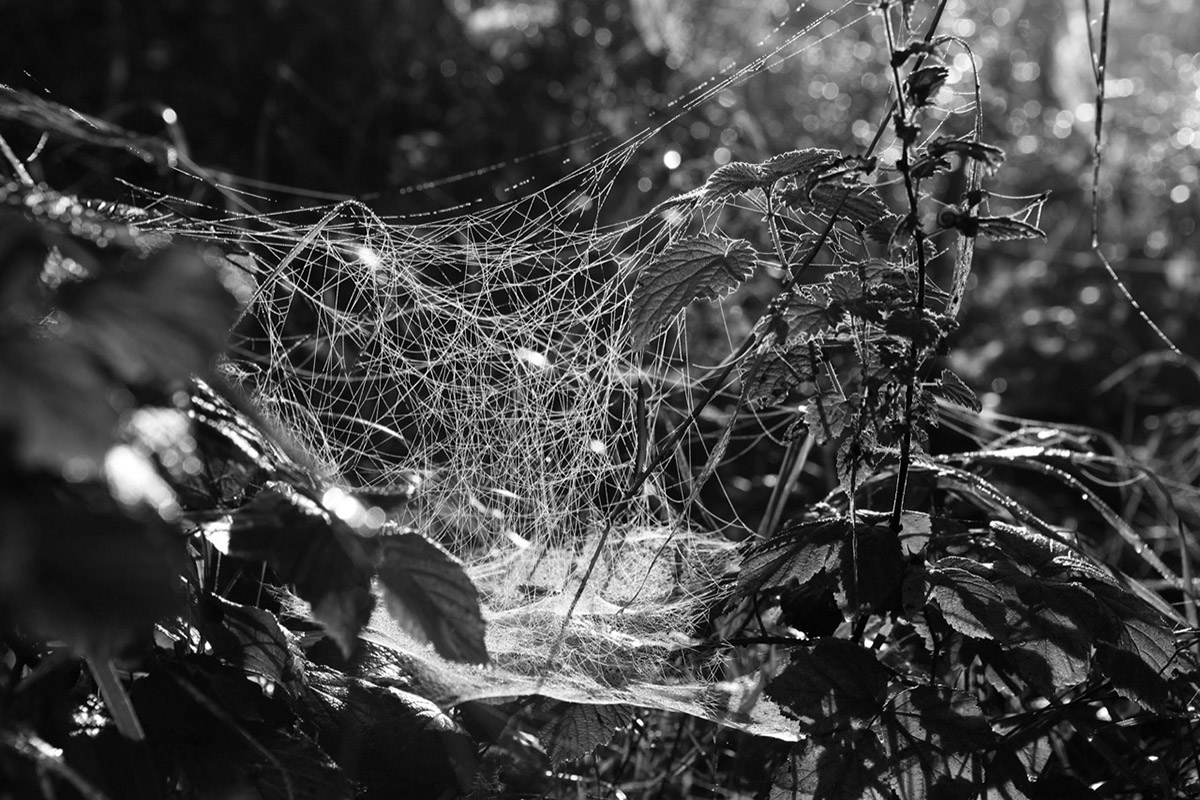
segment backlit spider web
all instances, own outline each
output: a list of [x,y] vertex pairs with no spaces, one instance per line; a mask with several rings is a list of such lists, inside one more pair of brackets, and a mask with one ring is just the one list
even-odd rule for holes
[[[163,217],[163,229],[226,245],[244,308],[225,370],[335,484],[386,494],[420,484],[417,500],[398,511],[398,520],[436,539],[467,562],[489,609],[488,648],[499,666],[526,675],[544,669],[587,560],[600,545],[605,547],[574,618],[559,675],[539,678],[540,691],[579,701],[649,703],[646,686],[719,680],[718,663],[698,663],[681,672],[680,639],[699,619],[729,563],[730,545],[720,538],[697,534],[661,498],[687,494],[687,483],[700,465],[683,463],[652,477],[630,503],[615,504],[628,484],[640,451],[687,415],[699,379],[713,373],[689,366],[687,326],[680,320],[643,353],[632,350],[627,324],[634,278],[641,267],[679,237],[695,231],[697,216],[669,210],[610,225],[598,221],[617,176],[652,137],[719,93],[816,46],[874,12],[848,1],[785,34],[782,22],[747,64],[728,68],[670,106],[669,114],[549,187],[521,186],[522,198],[485,209],[474,204],[417,217],[385,220],[357,200],[278,215],[249,210],[214,223]],[[720,716],[722,703],[705,694],[705,708],[685,709],[674,700],[659,705]],[[721,224],[716,216],[699,220],[710,231]],[[616,518],[611,537],[601,533]]]

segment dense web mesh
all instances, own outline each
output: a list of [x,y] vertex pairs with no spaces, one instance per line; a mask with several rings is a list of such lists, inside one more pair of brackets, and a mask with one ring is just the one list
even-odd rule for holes
[[[697,374],[687,367],[687,332],[681,322],[645,353],[632,350],[627,323],[633,280],[639,268],[676,238],[695,229],[695,214],[659,211],[616,225],[601,224],[603,204],[618,174],[647,140],[717,94],[826,40],[872,12],[849,1],[798,26],[784,19],[749,63],[730,66],[631,137],[551,186],[512,187],[521,198],[489,208],[474,204],[417,217],[385,220],[357,201],[278,215],[250,208],[248,196],[233,192],[230,201],[249,210],[198,224],[164,214],[162,229],[229,244],[244,307],[226,369],[271,419],[311,455],[329,480],[353,488],[393,493],[419,483],[418,500],[402,509],[398,520],[434,537],[467,562],[489,609],[489,648],[501,669],[538,678],[542,689],[581,700],[609,697],[638,702],[629,686],[712,685],[722,677],[719,663],[677,657],[729,564],[729,544],[694,532],[662,501],[668,479],[655,475],[630,502],[616,505],[660,416],[671,426],[683,418]],[[602,544],[604,549],[565,639],[554,676],[546,668],[587,562]],[[705,702],[723,713],[739,703],[728,692]]]

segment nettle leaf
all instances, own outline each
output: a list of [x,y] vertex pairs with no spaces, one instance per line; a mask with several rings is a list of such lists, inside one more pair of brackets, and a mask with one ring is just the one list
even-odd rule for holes
[[225,349],[228,333],[238,314],[237,302],[220,281],[215,259],[187,248],[170,247],[143,258],[114,266],[93,279],[65,284],[58,292],[57,305],[70,321],[66,337],[94,354],[122,381],[130,385],[167,384],[210,371],[216,357]]
[[[814,359],[816,348],[813,343],[802,343],[788,348],[773,346],[757,371],[747,385],[745,393],[746,402],[757,408],[783,403],[791,396],[802,391],[814,382],[818,366]],[[743,381],[748,377],[743,373]]]
[[551,719],[538,729],[537,735],[552,763],[556,764],[577,759],[590,754],[598,747],[609,743],[618,731],[626,729],[632,724],[634,716],[632,709],[624,705],[596,705],[549,701],[546,709]]
[[673,320],[676,314],[697,298],[716,299],[734,290],[752,274],[757,265],[757,255],[749,242],[712,235],[702,235],[677,241],[642,271],[636,285],[630,322],[634,346],[644,347]]
[[[375,602],[370,590],[371,566],[357,536],[340,520],[331,517],[318,503],[287,485],[275,483],[260,493],[250,503],[234,512],[227,531],[215,527],[207,536],[230,556],[265,562],[282,582],[293,586],[297,594],[310,604],[314,616],[347,654],[352,650],[359,631],[367,622]],[[227,535],[227,543],[220,540]]]
[[831,299],[823,286],[804,286],[772,302],[771,318],[777,316],[785,323],[787,332],[785,345],[790,347],[796,344],[806,342],[824,334],[837,325],[844,318],[844,311],[839,307],[831,305]]
[[840,218],[864,227],[869,227],[890,216],[889,210],[874,188],[869,186],[857,187],[843,187],[826,184],[817,185],[806,198],[818,213],[832,213],[837,210]]
[[843,154],[837,150],[814,148],[792,151],[774,156],[760,165],[762,171],[769,181],[773,182],[782,178],[801,175],[823,170],[836,164],[844,158]]
[[913,70],[905,80],[905,93],[914,107],[922,107],[927,105],[931,102],[932,98],[942,87],[949,76],[949,70],[946,66],[936,65]]
[[374,541],[378,578],[384,589],[384,598],[388,611],[400,627],[419,641],[431,643],[443,657],[453,660],[483,664],[489,662],[485,642],[485,625],[476,588],[464,570],[462,563],[436,544],[416,533],[407,532],[377,537]]
[[975,394],[955,373],[948,369],[943,369],[940,380],[929,389],[932,393],[956,404],[976,412],[982,411],[982,405]]
[[265,679],[280,686],[293,696],[304,685],[304,660],[292,634],[281,626],[274,614],[264,609],[238,604],[216,595],[207,595],[201,607],[202,613],[201,631],[210,645],[212,655],[248,673]]
[[743,162],[733,162],[720,167],[712,173],[702,188],[701,195],[703,201],[710,203],[721,203],[745,193],[768,185],[770,181],[762,166]]
[[748,548],[743,557],[738,582],[738,592],[744,595],[782,586],[794,578],[802,586],[824,569],[840,549],[850,525],[849,520],[841,517],[831,517],[784,528],[769,540]]
[[883,709],[887,698],[889,674],[871,651],[855,643],[841,639],[821,639],[810,649],[798,648],[792,651],[789,665],[767,685],[764,691],[767,697],[780,705],[784,712],[800,721],[802,735],[824,735],[869,727]]
[[854,420],[856,397],[848,399],[834,392],[827,392],[816,396],[807,406],[805,412],[805,423],[819,445],[839,439]]

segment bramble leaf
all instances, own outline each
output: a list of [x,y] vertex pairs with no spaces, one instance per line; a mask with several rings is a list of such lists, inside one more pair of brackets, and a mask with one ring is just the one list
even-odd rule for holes
[[888,673],[871,651],[855,643],[840,639],[821,639],[810,649],[799,648],[792,651],[790,664],[768,684],[765,690],[766,696],[781,706],[785,713],[801,721],[801,733],[809,735],[825,735],[868,727],[883,709],[887,699]]
[[642,271],[636,285],[630,322],[634,346],[643,347],[667,326],[676,314],[697,298],[716,299],[734,290],[752,274],[757,264],[757,257],[751,244],[744,240],[733,240],[713,235],[702,235],[677,241]]
[[303,657],[292,639],[293,635],[281,626],[274,614],[264,609],[238,604],[211,593],[204,600],[201,630],[211,647],[212,655],[248,673],[268,680],[294,695],[304,683]]
[[[318,503],[285,484],[276,483],[260,493],[250,503],[234,512],[227,533],[226,553],[231,556],[265,562],[282,582],[293,586],[297,594],[311,605],[313,614],[346,653],[351,651],[359,631],[368,620],[375,601],[370,591],[371,567],[358,539],[345,524],[329,515]],[[206,534],[220,547],[222,531],[217,527]]]
[[786,528],[767,541],[747,549],[743,558],[738,583],[739,594],[748,594],[781,586],[793,578],[803,585],[824,569],[840,549],[850,522],[842,517],[831,517]]
[[1005,597],[992,582],[984,567],[968,559],[951,556],[929,564],[926,571],[928,598],[937,605],[947,623],[960,633],[977,638],[990,639],[1004,636],[1005,624]]
[[888,768],[887,758],[875,736],[870,731],[852,731],[841,737],[803,742],[797,746],[801,753],[794,763],[783,765],[776,774],[768,800],[895,800],[895,795],[883,778]]
[[484,640],[485,628],[477,590],[458,560],[436,544],[416,533],[405,532],[377,537],[372,543],[376,548],[377,575],[384,589],[384,598],[388,611],[401,628],[419,641],[432,643],[439,654],[448,659],[473,663],[487,663],[488,656]]
[[537,735],[552,763],[556,764],[577,759],[590,754],[598,747],[609,743],[618,731],[627,727],[633,720],[633,710],[627,705],[596,705],[548,701],[550,720],[539,728]]

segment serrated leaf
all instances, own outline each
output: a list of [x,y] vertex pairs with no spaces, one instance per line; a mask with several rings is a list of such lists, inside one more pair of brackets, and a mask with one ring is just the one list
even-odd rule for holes
[[871,651],[855,643],[840,639],[821,639],[810,649],[792,650],[790,664],[768,684],[765,690],[766,696],[781,706],[787,714],[800,721],[802,734],[823,736],[868,727],[883,709],[887,696],[889,674]]
[[280,686],[289,694],[295,694],[304,684],[303,656],[292,640],[293,635],[281,626],[274,614],[264,609],[238,604],[216,595],[209,595],[202,604],[203,619],[201,630],[210,645],[212,655],[250,674],[258,676]]
[[630,707],[622,705],[594,705],[559,702],[552,702],[547,710],[551,719],[539,728],[537,735],[552,763],[556,765],[591,754],[596,748],[609,743],[617,732],[628,727],[633,721],[633,712]]
[[[813,347],[806,343],[787,348],[773,347],[746,387],[746,401],[756,408],[760,408],[785,402],[789,397],[801,391],[815,380],[817,366],[813,360]],[[743,380],[747,377],[744,373]]]
[[823,286],[806,286],[782,296],[772,303],[772,315],[777,314],[785,323],[787,332],[785,346],[791,347],[822,335],[839,323],[844,315],[843,309],[831,305],[831,301]]
[[716,299],[734,290],[752,274],[757,264],[757,256],[749,242],[712,235],[703,235],[677,241],[641,272],[635,289],[629,327],[635,347],[644,347],[673,320],[676,314],[697,298]]
[[836,209],[840,218],[864,227],[869,227],[890,216],[890,211],[873,187],[843,187],[820,183],[806,198],[818,213],[833,213]]
[[346,654],[352,650],[359,631],[368,620],[375,601],[370,591],[371,567],[357,537],[339,520],[331,517],[318,503],[283,484],[274,484],[234,513],[228,531],[227,555],[265,562],[282,582],[293,586],[297,594],[311,605],[313,613]]
[[929,389],[932,393],[956,404],[976,412],[982,411],[982,405],[975,394],[955,373],[948,369],[942,370],[940,382]]
[[781,586],[793,578],[803,585],[824,569],[829,561],[838,551],[849,527],[849,521],[840,517],[832,517],[788,527],[780,531],[768,541],[748,548],[743,557],[738,582],[738,593],[749,594]]
[[378,579],[384,588],[385,603],[393,619],[407,632],[419,641],[429,642],[446,659],[482,664],[489,660],[485,644],[485,624],[479,602],[478,592],[458,560],[436,544],[416,533],[401,533],[378,537],[376,557]]
[[811,148],[802,150],[792,151],[777,155],[759,165],[767,179],[772,182],[785,177],[801,175],[825,169],[839,162],[843,157],[841,152],[829,149]]
[[836,393],[823,393],[808,403],[805,412],[805,423],[819,445],[839,439],[853,420],[855,409],[850,401]]
[[1115,633],[1097,632],[1096,661],[1098,667],[1122,693],[1152,708],[1160,707],[1166,699],[1168,691],[1167,677],[1175,657],[1175,638],[1173,634],[1173,621],[1124,588],[1105,583],[1092,583],[1091,589],[1101,604],[1112,616],[1115,626]]
[[712,173],[705,183],[701,193],[702,200],[707,203],[720,203],[752,190],[759,189],[770,182],[762,166],[743,162],[733,162],[720,167]]
[[956,557],[947,557],[928,565],[926,576],[929,599],[936,604],[949,625],[964,635],[985,639],[1003,638],[1005,634],[1005,596],[993,583],[986,568],[968,559]]

